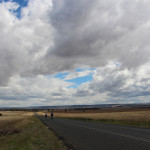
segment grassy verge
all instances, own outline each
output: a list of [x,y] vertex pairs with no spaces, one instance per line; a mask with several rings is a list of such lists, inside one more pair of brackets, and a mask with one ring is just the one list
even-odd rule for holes
[[70,118],[64,117],[67,119],[77,120],[81,121],[94,122],[98,123],[111,124],[115,125],[128,126],[132,126],[143,127],[150,128],[150,122],[143,122],[133,121],[129,121],[125,120],[127,121],[121,120],[107,119],[98,119],[84,118],[78,118],[80,117],[74,118]]
[[[30,116],[28,117],[24,116],[24,118],[16,120],[0,120],[0,124],[1,124],[0,130],[5,129],[7,124],[7,128],[17,128],[22,132],[16,134],[1,136],[0,139],[0,150],[65,150],[66,148],[63,144],[63,142],[62,141],[58,141],[57,137],[53,134],[53,132],[48,129],[39,119],[34,116]],[[1,125],[4,124],[4,126]]]
[[147,111],[141,110],[136,111],[130,110],[132,111],[116,112],[108,112],[102,113],[104,112],[94,113],[85,112],[67,113],[62,112],[60,113],[56,113],[54,114],[56,117],[72,119],[80,120],[84,121],[88,121],[100,123],[112,124],[126,126],[133,126],[146,127],[150,127],[150,110],[145,110]]

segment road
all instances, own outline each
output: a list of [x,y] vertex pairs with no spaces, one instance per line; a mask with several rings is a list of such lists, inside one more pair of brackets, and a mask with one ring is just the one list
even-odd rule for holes
[[54,118],[52,121],[50,118],[46,119],[42,116],[38,116],[39,120],[40,119],[60,136],[64,138],[65,141],[73,146],[75,150],[150,150],[150,129],[134,127],[125,127],[113,125],[109,125],[90,122],[88,122],[73,120],[58,118]]

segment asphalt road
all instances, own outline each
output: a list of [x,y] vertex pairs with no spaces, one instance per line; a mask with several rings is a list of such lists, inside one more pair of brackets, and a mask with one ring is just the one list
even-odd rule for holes
[[49,119],[51,118],[45,119],[45,117],[38,116],[43,122],[53,130],[60,136],[64,138],[65,141],[73,146],[75,150],[150,150],[150,129],[131,127],[125,127],[113,125],[109,125],[96,123],[80,121],[66,119],[56,118],[52,119],[54,120]]

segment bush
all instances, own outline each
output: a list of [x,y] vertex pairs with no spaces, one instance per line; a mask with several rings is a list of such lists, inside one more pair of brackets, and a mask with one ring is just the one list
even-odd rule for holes
[[10,135],[18,133],[20,133],[21,130],[19,129],[13,128],[11,129],[4,129],[0,131],[0,136]]
[[2,113],[0,113],[0,116],[2,116]]

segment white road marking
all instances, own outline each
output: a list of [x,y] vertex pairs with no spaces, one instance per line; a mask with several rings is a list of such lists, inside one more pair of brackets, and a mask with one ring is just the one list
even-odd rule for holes
[[133,136],[124,134],[116,133],[117,132],[108,131],[100,129],[92,128],[84,126],[79,126],[82,127],[86,128],[90,130],[95,130],[100,132],[104,132],[104,133],[116,135],[128,138],[136,140],[138,140],[150,143],[150,139],[146,139]]
[[[117,135],[123,137],[132,139],[141,141],[150,143],[150,139],[147,139],[133,136],[119,133],[114,132],[100,129],[93,128],[79,125],[77,124],[73,124],[74,126],[77,126],[89,129],[90,130],[94,130],[105,133],[110,134]],[[72,126],[72,124],[73,123],[68,123],[67,121],[67,124],[71,124]]]

